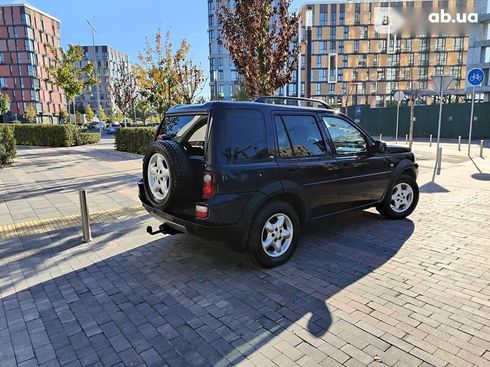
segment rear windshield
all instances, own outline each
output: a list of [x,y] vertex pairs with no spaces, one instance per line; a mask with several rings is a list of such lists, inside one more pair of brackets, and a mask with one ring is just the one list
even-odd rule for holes
[[181,115],[179,116],[169,116],[165,117],[163,122],[160,126],[157,135],[161,135],[161,138],[167,140],[174,140],[184,145],[188,149],[192,149],[192,154],[204,155],[204,149],[207,138],[206,134],[207,130],[208,115]]

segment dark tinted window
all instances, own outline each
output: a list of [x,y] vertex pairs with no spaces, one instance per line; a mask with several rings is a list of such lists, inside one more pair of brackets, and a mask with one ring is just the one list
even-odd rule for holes
[[309,156],[322,155],[327,152],[325,145],[315,119],[313,116],[277,116],[275,121],[278,139],[279,155],[284,158],[295,156],[296,157],[305,157]]
[[188,143],[192,146],[198,146],[203,147],[206,140],[207,119],[207,115],[183,115],[181,116],[169,116],[165,117],[164,121],[159,130],[158,134],[163,136],[166,140],[175,140],[181,143]]
[[242,162],[262,160],[268,158],[268,152],[265,125],[262,113],[258,111],[248,110],[228,110],[223,114],[225,115],[224,128],[224,153],[225,159],[229,162]]
[[336,149],[336,154],[355,154],[367,152],[367,144],[364,136],[359,131],[346,121],[339,118],[328,116],[323,116],[324,123],[329,132]]

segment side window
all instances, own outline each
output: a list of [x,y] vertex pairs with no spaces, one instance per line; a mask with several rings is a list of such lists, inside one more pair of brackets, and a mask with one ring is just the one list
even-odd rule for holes
[[286,116],[276,116],[275,122],[278,140],[279,154],[281,158],[298,157],[306,157],[310,156],[323,155],[327,153],[327,149],[325,145],[319,129],[313,116]]
[[267,159],[269,155],[268,150],[264,118],[260,111],[246,110],[227,110],[224,114],[225,118],[224,127],[224,155],[226,160],[231,163],[238,162],[249,162]]
[[326,127],[329,132],[335,147],[337,154],[341,155],[356,154],[367,152],[367,143],[365,137],[354,127],[346,121],[342,119],[330,116],[323,116],[323,120]]

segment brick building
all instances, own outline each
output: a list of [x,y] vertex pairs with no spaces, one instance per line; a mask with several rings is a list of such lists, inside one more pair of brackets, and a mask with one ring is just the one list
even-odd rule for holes
[[27,4],[11,4],[7,5],[0,5],[0,86],[1,92],[7,94],[11,99],[11,112],[3,118],[7,120],[18,119],[23,116],[29,104],[34,104],[38,115],[38,121],[56,121],[60,111],[65,105],[64,96],[62,90],[48,82],[46,69],[49,65],[51,56],[46,44],[56,47],[60,47],[60,21],[53,17]]

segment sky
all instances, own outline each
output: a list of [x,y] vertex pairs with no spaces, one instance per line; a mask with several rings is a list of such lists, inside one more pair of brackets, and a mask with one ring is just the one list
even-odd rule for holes
[[[108,45],[129,55],[131,62],[136,62],[139,53],[143,50],[145,43],[145,37],[153,37],[159,28],[164,33],[170,30],[174,45],[178,45],[185,37],[191,44],[191,58],[205,70],[207,76],[209,67],[208,63],[207,8],[207,0],[77,0],[47,0],[5,1],[0,0],[0,3],[27,3],[61,20],[61,40],[64,47],[70,44],[92,45],[91,30],[86,22],[87,18],[97,28],[96,45]],[[304,0],[293,0],[293,8],[297,10]]]

